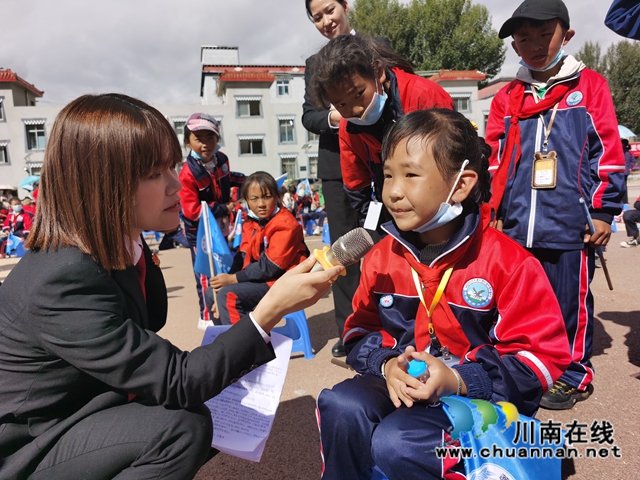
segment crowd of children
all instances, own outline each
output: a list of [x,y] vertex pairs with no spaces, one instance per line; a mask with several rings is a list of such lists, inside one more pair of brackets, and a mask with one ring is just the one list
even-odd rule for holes
[[[382,237],[362,262],[360,280],[339,346],[358,375],[319,393],[317,410],[325,479],[370,478],[375,465],[390,478],[438,478],[463,470],[462,462],[438,459],[433,450],[447,438],[451,424],[439,400],[450,393],[490,401],[511,401],[522,414],[533,415],[539,407],[567,410],[593,393],[594,368],[590,360],[593,342],[594,302],[590,287],[595,265],[595,248],[608,244],[613,217],[621,212],[625,185],[625,161],[611,95],[606,80],[563,50],[574,35],[566,5],[560,0],[525,1],[500,28],[499,38],[509,38],[522,64],[514,80],[497,93],[490,108],[485,140],[462,114],[453,111],[453,100],[440,86],[414,74],[412,66],[383,43],[346,31],[347,1],[328,0],[325,6],[306,0],[307,10],[313,21],[343,22],[341,35],[324,35],[331,41],[313,57],[314,74],[307,85],[318,111],[330,112],[328,121],[338,134],[342,183],[360,223]],[[253,310],[278,278],[310,256],[304,238],[307,223],[314,220],[318,234],[327,220],[321,190],[308,184],[282,186],[266,171],[245,175],[231,170],[228,157],[219,150],[220,128],[214,116],[196,112],[185,121],[184,143],[190,150],[180,174],[180,197],[185,235],[194,261],[198,250],[197,235],[204,202],[226,237],[238,215],[242,216],[242,237],[230,271],[209,277],[195,273],[200,308],[199,329],[215,324],[234,324]],[[34,211],[13,197],[3,223],[0,254],[9,234],[23,238],[29,233]],[[409,360],[426,361],[430,376],[423,384],[406,373]],[[630,247],[639,245],[637,210],[625,213]],[[335,125],[331,123],[331,112],[337,112]]]

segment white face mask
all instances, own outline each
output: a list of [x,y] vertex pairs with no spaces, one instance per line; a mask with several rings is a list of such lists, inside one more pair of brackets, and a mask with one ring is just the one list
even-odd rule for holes
[[[551,63],[541,69],[537,69],[528,65],[524,60],[520,60],[520,64],[525,67],[533,71],[540,72],[544,72],[549,70],[556,66],[560,62],[565,55],[563,46],[559,51],[557,55]],[[565,40],[566,36],[562,40],[562,45],[564,45]]]
[[451,190],[445,202],[441,203],[440,207],[432,219],[422,226],[412,231],[419,233],[423,233],[440,227],[450,222],[460,216],[463,210],[461,203],[457,201],[453,206],[449,202],[465,168],[469,164],[469,160],[465,160],[462,165]]
[[382,93],[378,94],[377,90],[378,86],[378,82],[376,79],[376,91],[374,94],[370,103],[360,117],[347,117],[344,119],[356,125],[369,126],[375,124],[380,119],[384,109],[388,96],[384,90],[385,89],[381,87]]

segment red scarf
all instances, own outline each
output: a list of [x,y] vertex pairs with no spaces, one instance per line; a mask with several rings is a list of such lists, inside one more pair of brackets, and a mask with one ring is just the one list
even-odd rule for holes
[[511,162],[514,162],[512,175],[516,172],[517,164],[522,154],[521,145],[521,133],[519,125],[519,120],[532,117],[542,112],[552,108],[564,98],[568,91],[572,89],[574,82],[559,83],[547,91],[544,99],[537,103],[524,107],[526,84],[520,80],[515,80],[511,83],[508,93],[510,101],[509,105],[511,117],[509,131],[504,146],[499,166],[492,180],[492,196],[490,202],[491,208],[494,212],[498,212],[505,190]]
[[[431,304],[445,271],[466,255],[468,250],[479,238],[488,225],[490,217],[490,207],[486,204],[480,207],[480,223],[471,238],[440,260],[432,268],[419,262],[413,254],[403,247],[403,255],[413,269],[417,272],[424,287],[424,299],[428,308]],[[446,301],[446,288],[432,314],[432,320],[436,336],[442,346],[446,346],[453,355],[462,357],[469,351],[470,343],[463,333],[459,322]],[[425,307],[421,304],[416,315],[414,335],[417,351],[424,351],[430,343],[430,336],[428,328],[429,320]]]

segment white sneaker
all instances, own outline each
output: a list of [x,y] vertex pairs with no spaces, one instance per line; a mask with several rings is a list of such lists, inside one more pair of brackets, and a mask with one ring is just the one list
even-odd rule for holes
[[638,238],[631,238],[630,240],[625,242],[621,242],[620,245],[625,248],[629,248],[634,247],[640,245],[640,242]]
[[313,232],[313,235],[321,235],[322,233],[322,228],[320,227],[316,227]]
[[207,320],[199,319],[197,328],[201,330],[206,330],[208,327],[213,326],[214,326],[214,324],[212,320]]

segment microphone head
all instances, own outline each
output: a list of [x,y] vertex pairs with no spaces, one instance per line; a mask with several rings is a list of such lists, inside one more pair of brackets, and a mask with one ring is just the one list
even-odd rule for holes
[[373,240],[369,233],[361,226],[348,232],[337,239],[331,247],[331,251],[341,264],[345,266],[349,266],[356,263],[370,251],[374,244]]

